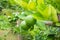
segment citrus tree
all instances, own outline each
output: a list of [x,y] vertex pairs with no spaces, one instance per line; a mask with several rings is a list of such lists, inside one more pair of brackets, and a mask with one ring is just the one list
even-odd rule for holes
[[1,23],[0,24],[0,29],[5,30],[9,30],[9,29],[13,31],[14,34],[17,34],[22,35],[22,40],[60,40],[59,38],[60,36],[59,32],[60,34],[59,29],[60,31],[59,27],[60,25],[59,20],[57,15],[59,12],[60,11],[59,8],[60,7],[59,4],[60,1],[58,0],[0,0],[0,13],[1,11],[0,16],[1,14],[0,19]]

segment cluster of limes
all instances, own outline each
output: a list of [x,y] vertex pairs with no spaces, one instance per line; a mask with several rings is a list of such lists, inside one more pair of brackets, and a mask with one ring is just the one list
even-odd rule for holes
[[36,18],[35,20],[34,17],[32,15],[28,15],[24,20],[25,21],[22,21],[20,25],[22,29],[27,30],[30,28],[31,28],[31,25],[33,27],[36,22]]

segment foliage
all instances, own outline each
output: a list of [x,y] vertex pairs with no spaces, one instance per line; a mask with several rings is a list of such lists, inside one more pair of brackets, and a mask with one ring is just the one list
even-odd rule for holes
[[[57,10],[55,9],[56,8],[56,5],[54,3],[57,3],[57,6],[58,8],[57,9],[59,10],[59,2],[57,0],[54,1],[53,0],[50,1],[50,0],[0,0],[0,28],[1,30],[7,30],[7,29],[11,29],[13,31],[13,33],[22,35],[23,40],[54,40],[55,36],[58,36],[58,40],[60,40],[59,37],[60,37],[60,34],[59,34],[60,32],[59,32],[60,28],[56,27],[52,25],[50,26],[45,24],[44,22],[47,21],[48,22],[48,21],[51,21],[56,23],[58,23]],[[50,38],[50,36],[53,38]],[[50,2],[53,1],[52,3]],[[54,34],[52,35],[52,34]],[[50,35],[50,36],[49,35]],[[51,35],[52,35],[52,36]],[[53,36],[54,35],[54,36]],[[59,35],[59,36],[58,35]]]

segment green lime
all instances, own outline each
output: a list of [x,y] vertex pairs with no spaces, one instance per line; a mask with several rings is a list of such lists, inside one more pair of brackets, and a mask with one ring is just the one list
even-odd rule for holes
[[36,19],[34,19],[32,15],[30,15],[25,18],[26,23],[28,26],[32,26],[36,23]]
[[26,30],[30,29],[29,28],[26,23],[25,21],[22,21],[20,25],[22,29]]

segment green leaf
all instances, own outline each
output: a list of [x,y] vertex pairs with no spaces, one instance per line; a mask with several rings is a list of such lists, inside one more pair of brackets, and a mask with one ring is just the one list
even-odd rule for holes
[[58,18],[56,9],[52,6],[51,7],[51,11],[52,21],[54,22],[58,22]]
[[46,26],[43,22],[38,20],[36,25],[41,29],[39,30],[46,30]]

